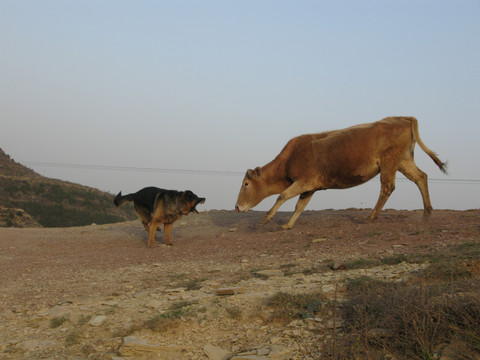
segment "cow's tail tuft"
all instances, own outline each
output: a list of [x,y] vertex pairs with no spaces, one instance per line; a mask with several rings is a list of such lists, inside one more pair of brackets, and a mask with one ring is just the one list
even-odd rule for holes
[[425,153],[429,155],[431,159],[432,159],[442,172],[446,173],[447,171],[446,169],[447,165],[438,158],[437,154],[427,147],[423,142],[420,137],[418,129],[418,120],[413,117],[408,118],[411,120],[412,124],[412,131],[414,139],[419,145]]

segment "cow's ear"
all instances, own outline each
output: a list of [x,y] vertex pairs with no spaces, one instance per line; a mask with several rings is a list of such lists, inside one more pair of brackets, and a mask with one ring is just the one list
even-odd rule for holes
[[247,180],[248,179],[259,178],[261,176],[260,172],[260,168],[258,167],[257,166],[254,170],[248,169],[246,173]]

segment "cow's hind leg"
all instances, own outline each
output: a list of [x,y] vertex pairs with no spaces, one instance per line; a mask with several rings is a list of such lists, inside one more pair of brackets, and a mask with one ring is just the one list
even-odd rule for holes
[[291,229],[299,216],[303,211],[311,199],[315,191],[309,191],[311,192],[306,192],[301,194],[297,202],[294,213],[288,222],[281,227],[284,229]]
[[416,166],[412,159],[403,161],[400,165],[399,171],[406,177],[417,185],[421,193],[424,207],[424,217],[427,217],[431,214],[432,210],[429,194],[427,179],[428,178],[426,174]]
[[305,187],[297,182],[295,182],[281,193],[277,199],[274,205],[265,216],[264,222],[267,223],[271,220],[282,204],[288,200],[305,192],[308,191]]
[[385,170],[381,169],[380,178],[381,186],[380,195],[378,199],[374,209],[369,217],[369,221],[371,222],[375,220],[384,206],[389,197],[395,188],[395,182],[396,168],[394,171],[393,169]]

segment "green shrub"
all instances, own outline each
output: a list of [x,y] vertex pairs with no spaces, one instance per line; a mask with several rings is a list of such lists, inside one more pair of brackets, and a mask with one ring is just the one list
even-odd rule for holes
[[296,318],[302,318],[302,319],[314,317],[322,308],[325,302],[323,296],[317,293],[309,294],[290,294],[283,292],[279,292],[266,300],[266,305],[274,309],[274,319],[280,321],[286,322]]

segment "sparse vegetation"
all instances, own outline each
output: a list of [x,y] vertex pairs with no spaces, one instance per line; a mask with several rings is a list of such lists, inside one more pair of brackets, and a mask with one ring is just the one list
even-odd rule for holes
[[238,307],[234,306],[230,306],[225,309],[230,318],[237,320],[241,319],[243,311]]
[[119,222],[136,218],[131,203],[121,208],[116,208],[113,204],[113,195],[91,188],[63,181],[42,177],[31,170],[13,161],[0,149],[0,208],[0,226],[9,227],[41,226],[46,227],[63,227],[89,225],[93,223],[100,224]]
[[[431,265],[407,282],[391,283],[364,276],[350,279],[347,284],[348,298],[340,307],[343,324],[341,331],[335,331],[335,327],[327,328],[320,322],[316,329],[317,341],[313,344],[306,344],[299,340],[305,354],[314,359],[382,359],[386,358],[407,359],[436,359],[439,350],[448,345],[462,356],[457,359],[477,359],[480,354],[480,283],[462,264],[462,260],[455,262],[445,258]],[[280,318],[285,318],[285,314],[294,315],[298,310],[292,312],[287,304],[294,303],[289,295],[281,294],[272,299],[270,304],[276,308]],[[477,252],[479,244],[465,244],[453,248],[456,257],[461,259]],[[326,304],[330,314],[336,313],[337,301]],[[296,299],[308,298],[309,295],[296,295]]]
[[[299,334],[296,339],[305,356],[315,360],[326,359],[377,359],[394,358],[399,360],[414,359],[437,359],[440,352],[447,346],[458,355],[458,359],[478,359],[480,355],[480,282],[473,275],[466,264],[476,264],[480,256],[480,244],[470,242],[451,247],[448,256],[433,253],[426,257],[416,253],[410,257],[398,255],[378,260],[362,260],[351,262],[348,268],[359,268],[385,264],[393,265],[410,260],[417,262],[421,259],[431,261],[431,265],[418,272],[408,281],[392,283],[367,276],[361,276],[349,279],[346,285],[346,300],[340,304],[338,299],[326,302],[320,294],[289,294],[281,292],[268,299],[267,304],[275,311],[273,320],[286,323],[294,319],[313,317],[317,319],[310,331],[316,334],[314,342],[306,342]],[[336,321],[341,321],[341,326],[334,325]]]
[[60,327],[63,323],[67,321],[67,318],[63,317],[54,317],[50,319],[50,326],[51,328],[55,328]]
[[177,304],[174,305],[174,309],[164,313],[157,315],[150,319],[145,321],[141,327],[146,328],[152,331],[161,332],[165,331],[173,327],[177,327],[178,325],[177,321],[184,317],[191,317],[195,316],[196,312],[190,305],[190,303],[186,302],[182,302],[181,305]]
[[304,319],[314,317],[321,309],[324,303],[324,299],[321,294],[298,294],[294,295],[283,292],[278,292],[266,301],[266,305],[274,309],[274,319],[278,321],[285,322],[298,318]]
[[202,278],[196,279],[192,279],[180,282],[175,285],[175,287],[184,287],[186,290],[187,291],[197,290],[201,288],[201,283],[207,280],[208,279],[204,277]]
[[77,331],[71,331],[67,336],[65,340],[65,344],[67,347],[76,345],[77,344],[80,342],[81,336],[79,332]]

